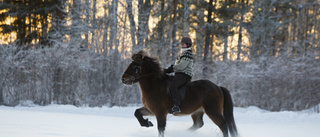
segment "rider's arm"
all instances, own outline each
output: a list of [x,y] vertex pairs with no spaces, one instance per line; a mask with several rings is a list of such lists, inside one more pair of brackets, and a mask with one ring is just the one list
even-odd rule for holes
[[173,67],[174,70],[177,71],[181,71],[185,69],[189,63],[189,61],[185,58],[181,58],[180,60],[176,61],[174,66]]

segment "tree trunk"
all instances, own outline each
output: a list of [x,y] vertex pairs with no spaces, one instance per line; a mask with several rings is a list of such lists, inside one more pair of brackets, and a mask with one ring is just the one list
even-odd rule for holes
[[241,18],[239,24],[239,28],[240,26],[239,31],[238,45],[237,48],[237,60],[240,61],[240,57],[242,50],[241,51],[242,45],[242,23],[243,25],[244,13],[243,15],[242,11],[244,8],[243,7],[244,3],[245,5],[244,0],[242,0],[241,3],[242,3],[241,10],[240,15],[241,13]]
[[304,19],[305,23],[304,38],[304,55],[305,57],[309,54],[307,53],[310,47],[310,40],[311,42],[310,36],[307,35],[309,35],[308,32],[309,31],[311,32],[312,27],[313,26],[308,24],[312,21],[310,21],[310,16],[308,11],[310,11],[310,7],[307,7],[307,10],[306,8],[304,14],[305,20]]
[[183,3],[183,30],[182,35],[185,36],[189,36],[190,28],[189,30],[190,26],[190,22],[189,20],[190,12],[190,5],[191,5],[189,0],[185,0]]
[[148,38],[149,28],[148,24],[150,12],[152,7],[151,6],[150,0],[138,0],[138,28],[137,39],[138,43],[137,44],[139,47],[136,49],[133,50],[141,50],[138,48],[147,47],[148,45]]
[[[164,10],[165,5],[165,1],[163,0],[159,1],[161,2],[160,7],[161,5],[161,14],[162,12],[159,24],[159,28],[158,30],[159,36],[158,36],[159,38],[159,42],[160,40],[161,44],[164,44],[165,48],[167,48],[168,48],[165,41],[164,34],[165,22],[164,24],[165,19]],[[161,51],[162,53],[164,48],[157,48],[157,55],[161,56]]]
[[208,20],[206,24],[205,42],[204,53],[203,61],[204,65],[203,72],[203,78],[207,78],[208,68],[208,64],[210,61],[208,55],[209,57],[209,49],[211,42],[210,44],[211,35],[212,31],[211,33],[212,27],[212,19],[211,15],[212,17],[213,7],[213,0],[210,0],[208,4],[208,13],[207,18]]
[[303,40],[303,22],[302,24],[303,17],[302,10],[303,12],[303,7],[299,7],[298,20],[298,24],[297,28],[298,26],[297,39],[297,44],[294,48],[293,50],[294,54],[293,52],[294,57],[299,56],[300,56],[301,52],[302,51],[298,49],[302,48]]
[[177,23],[177,6],[178,2],[179,1],[175,0],[173,2],[173,9],[174,7],[173,14],[173,21],[172,36],[172,62],[175,62],[176,56],[176,50],[177,44],[176,39]]
[[[53,14],[52,17],[53,21],[52,26],[53,35],[54,39],[58,41],[58,45],[60,41],[61,42],[62,42],[66,32],[65,33],[65,28],[64,23],[66,14],[63,10],[64,8],[65,0],[57,0],[55,3],[57,9],[56,10]],[[51,43],[52,45],[57,43]]]
[[71,14],[72,23],[72,27],[76,27],[75,28],[71,28],[71,40],[75,41],[76,42],[80,41],[81,39],[81,31],[78,30],[76,26],[77,26],[80,21],[80,13],[79,15],[80,10],[80,6],[81,2],[80,4],[81,1],[77,0],[73,0],[73,3],[71,11],[72,15]]
[[108,4],[108,8],[106,3],[104,6],[104,11],[105,9],[104,18],[104,23],[105,21],[103,32],[103,51],[106,56],[108,53],[108,33],[109,33],[108,31],[110,19],[110,15],[108,15],[108,11],[109,13],[108,9],[110,6],[109,1]]
[[229,29],[228,31],[229,27],[227,25],[226,27],[226,31],[225,29],[226,33],[224,41],[224,48],[223,57],[223,61],[227,61],[228,59],[228,55],[227,57],[228,53],[228,43]]
[[62,72],[61,68],[57,67],[59,68],[54,69],[53,81],[53,85],[54,99],[52,100],[56,101],[57,105],[58,104],[60,103],[60,96],[62,88],[61,83],[62,85],[62,78],[61,74]]
[[[85,6],[87,7],[84,7],[86,16],[84,21],[86,21],[84,22],[88,25],[87,26],[90,24],[89,19],[89,14],[90,16],[89,12],[90,14],[89,7],[89,0],[85,0]],[[85,35],[85,39],[83,43],[83,47],[89,48],[89,37],[88,33],[89,33],[87,30],[86,28],[84,33]]]
[[3,91],[3,88],[1,86],[0,91],[0,106],[3,105],[4,105]]
[[[204,43],[204,37],[205,33],[204,29],[205,24],[204,17],[205,17],[204,12],[204,8],[200,8],[196,13],[197,21],[198,23],[196,27],[196,39],[195,44],[197,45],[196,50],[196,61],[197,61],[201,62],[203,58],[202,57],[204,49],[203,47]],[[197,0],[197,7],[203,7],[203,6],[208,3],[206,3],[202,0]]]
[[[127,11],[126,9],[129,18],[130,24],[130,29],[131,39],[132,45],[132,49],[136,49],[136,27],[134,19],[133,11],[132,6],[132,1],[134,0],[126,0],[127,2],[127,6],[128,4]],[[134,50],[131,51],[134,52]]]
[[116,51],[117,53],[118,47],[116,39],[117,41],[117,14],[118,0],[112,0],[112,4],[110,9],[109,7],[110,19],[111,20],[110,23],[111,23],[110,26],[110,31],[109,42],[109,46],[110,50],[112,50],[114,45],[114,51]]
[[91,42],[91,46],[96,49],[97,48],[95,42],[95,35],[96,21],[96,0],[93,0],[93,7],[92,12],[93,12],[92,17],[91,28],[92,26],[91,30],[92,36]]

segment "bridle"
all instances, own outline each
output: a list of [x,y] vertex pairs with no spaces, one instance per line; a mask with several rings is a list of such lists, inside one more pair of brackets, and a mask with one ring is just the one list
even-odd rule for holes
[[141,69],[142,61],[139,63],[135,61],[132,61],[136,64],[138,64],[138,65],[135,70],[133,74],[130,74],[124,73],[123,76],[127,76],[130,77],[130,80],[133,81],[137,80],[138,81],[143,78],[146,77],[153,75],[153,73],[150,73],[138,76],[134,76],[137,75],[139,73],[141,73]]

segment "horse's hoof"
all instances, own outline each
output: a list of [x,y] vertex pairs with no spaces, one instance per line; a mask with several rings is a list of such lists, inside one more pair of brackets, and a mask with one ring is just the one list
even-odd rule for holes
[[153,127],[153,126],[152,122],[148,121],[148,127]]
[[146,119],[142,125],[141,123],[141,126],[146,127],[153,127],[153,126],[152,122],[147,119]]

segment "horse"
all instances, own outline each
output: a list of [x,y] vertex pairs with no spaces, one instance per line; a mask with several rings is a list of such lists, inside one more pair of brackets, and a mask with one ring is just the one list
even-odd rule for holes
[[[143,107],[136,109],[134,114],[142,127],[151,127],[153,126],[152,122],[142,116],[156,116],[158,132],[159,137],[164,137],[164,132],[166,124],[166,120],[169,110],[172,106],[172,98],[167,93],[167,82],[168,77],[161,66],[158,58],[148,56],[144,50],[142,50],[132,55],[132,61],[121,77],[122,82],[128,86],[139,82],[142,98]],[[204,113],[219,127],[223,134],[223,137],[228,137],[229,135],[228,130],[232,137],[237,137],[238,133],[234,119],[233,112],[233,102],[229,92],[225,87],[220,87],[208,80],[196,80],[187,85],[184,98],[181,102],[181,113],[175,114],[175,116],[190,115],[193,121],[193,125],[188,129],[194,131],[200,128],[204,125],[203,118]]]

